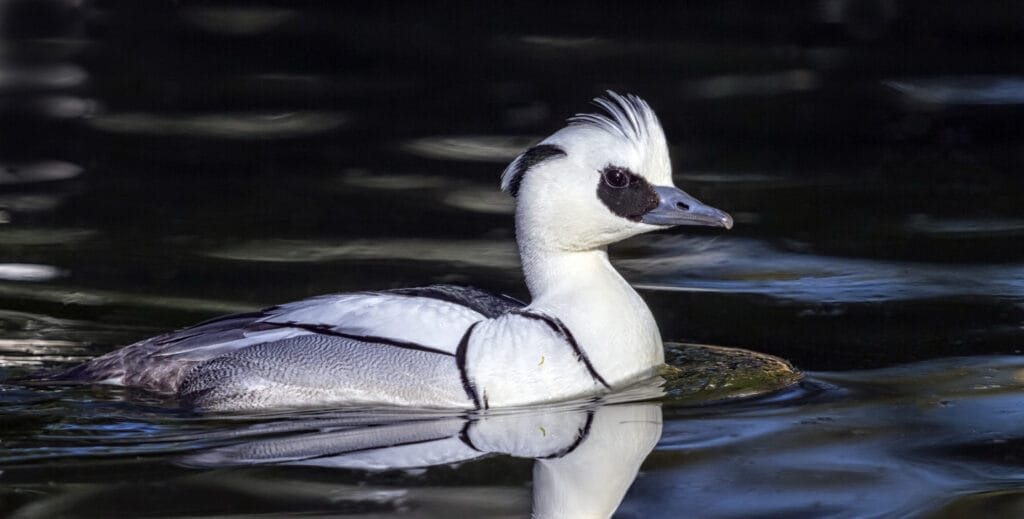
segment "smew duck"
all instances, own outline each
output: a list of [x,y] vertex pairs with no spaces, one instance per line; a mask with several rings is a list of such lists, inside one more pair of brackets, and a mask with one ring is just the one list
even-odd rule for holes
[[222,317],[133,344],[62,372],[58,379],[122,385],[178,395],[185,404],[204,410],[241,410],[298,406],[383,405],[468,409],[526,405],[604,393],[652,376],[665,359],[659,329],[646,304],[609,262],[607,246],[635,235],[682,224],[732,228],[730,215],[702,203],[673,185],[671,163],[663,130],[653,110],[640,97],[610,93],[594,100],[602,112],[576,115],[564,127],[518,156],[502,173],[501,188],[516,199],[515,228],[525,278],[532,299],[529,304],[474,288],[447,285],[320,296],[248,313]]

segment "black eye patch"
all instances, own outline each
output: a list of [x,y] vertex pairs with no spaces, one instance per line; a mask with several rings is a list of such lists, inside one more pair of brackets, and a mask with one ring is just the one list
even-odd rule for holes
[[609,165],[602,170],[597,189],[598,198],[615,214],[635,222],[640,220],[643,215],[657,207],[660,202],[659,198],[653,187],[647,180],[623,167]]

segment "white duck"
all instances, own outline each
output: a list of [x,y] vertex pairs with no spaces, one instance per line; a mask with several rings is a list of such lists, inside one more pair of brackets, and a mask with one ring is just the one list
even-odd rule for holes
[[224,317],[136,343],[68,370],[56,378],[117,384],[176,394],[188,405],[208,410],[237,410],[294,406],[381,405],[475,409],[556,401],[611,391],[651,376],[663,362],[663,347],[658,328],[646,304],[609,262],[606,246],[635,235],[676,225],[733,226],[730,215],[705,205],[674,186],[668,149],[661,125],[648,104],[636,96],[611,93],[594,101],[607,113],[576,115],[567,125],[515,159],[503,173],[501,188],[516,198],[516,233],[527,284],[533,300],[529,305],[471,288],[443,285],[386,291],[320,296],[255,312]]

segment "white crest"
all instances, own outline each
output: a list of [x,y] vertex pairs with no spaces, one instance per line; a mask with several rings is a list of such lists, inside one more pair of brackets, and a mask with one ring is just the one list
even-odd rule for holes
[[551,143],[563,144],[565,132],[575,129],[593,128],[604,132],[631,145],[643,159],[643,171],[670,171],[666,142],[660,122],[651,107],[640,97],[630,94],[622,95],[609,90],[604,97],[598,97],[591,101],[605,112],[576,114],[568,119],[568,127],[554,134],[517,157],[504,171],[501,178],[501,189],[515,195],[526,171],[538,163],[555,156],[565,155],[557,151],[570,152],[563,146],[552,146]]
[[592,101],[607,113],[596,113],[578,114],[568,119],[569,126],[593,126],[631,141],[639,145],[647,145],[651,137],[664,139],[660,123],[652,108],[642,99],[632,94],[620,95],[610,90],[606,92],[607,97],[597,97]]

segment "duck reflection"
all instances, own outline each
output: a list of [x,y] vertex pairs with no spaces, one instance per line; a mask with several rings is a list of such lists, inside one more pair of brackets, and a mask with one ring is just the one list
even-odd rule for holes
[[433,466],[458,463],[498,455],[534,459],[532,516],[537,517],[606,517],[615,512],[637,474],[641,464],[657,443],[662,431],[661,405],[654,402],[611,404],[602,401],[569,407],[515,410],[481,415],[443,416],[424,414],[352,414],[265,423],[232,432],[233,443],[187,456],[181,463],[201,468],[262,464],[285,464],[374,471],[422,469]]

